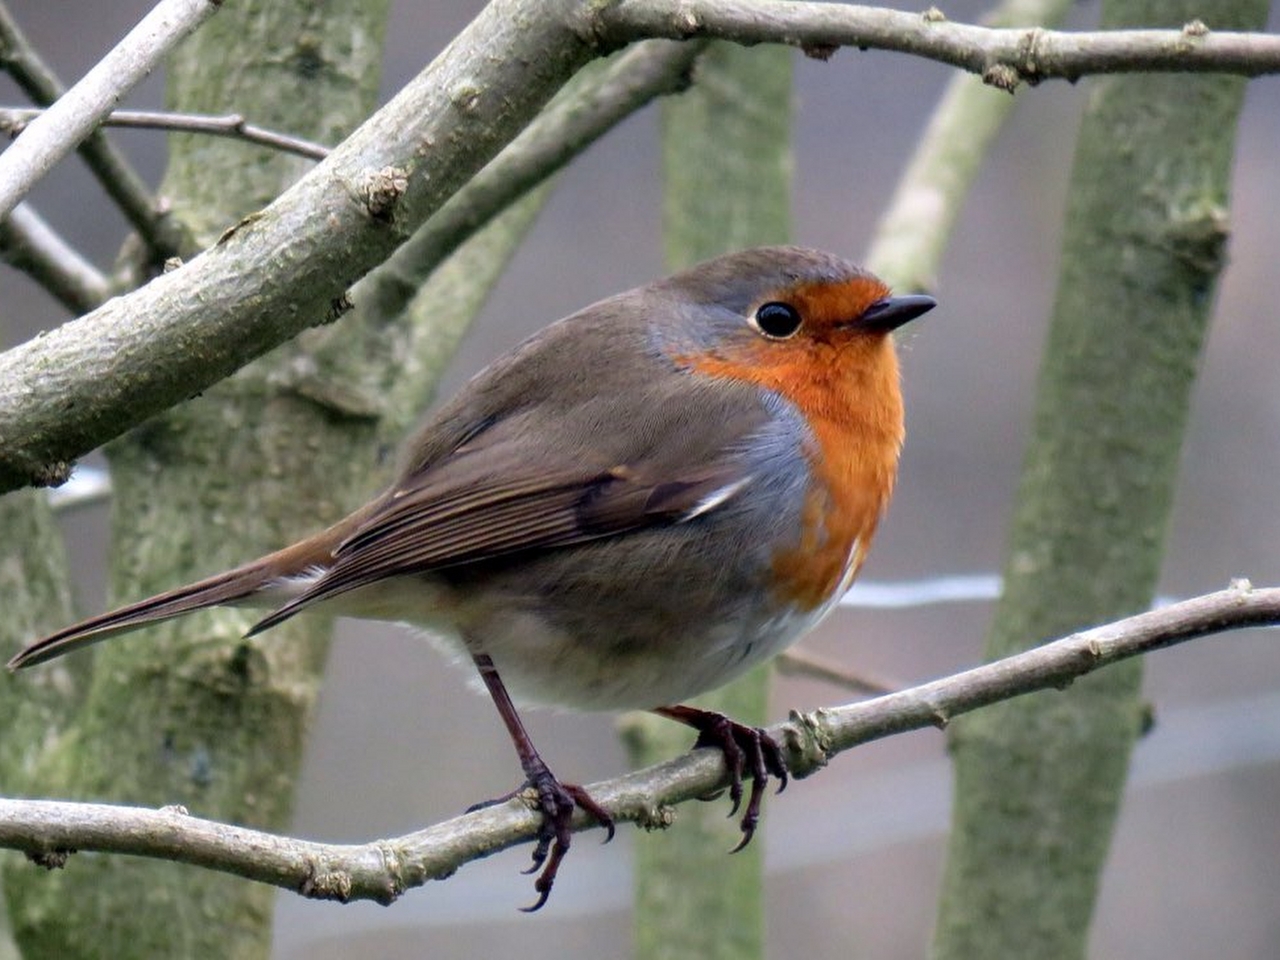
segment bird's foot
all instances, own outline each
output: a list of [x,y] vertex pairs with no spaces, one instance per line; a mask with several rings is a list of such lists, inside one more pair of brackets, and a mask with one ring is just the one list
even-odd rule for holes
[[685,724],[699,733],[693,748],[708,747],[720,750],[730,773],[729,793],[732,804],[730,816],[735,815],[742,805],[744,776],[750,775],[751,789],[740,823],[741,839],[731,852],[740,851],[751,841],[759,821],[761,802],[770,774],[779,781],[778,793],[786,787],[789,777],[781,747],[765,730],[740,724],[719,713],[682,705],[655,709],[655,713]]
[[518,789],[502,796],[474,805],[469,811],[499,804],[532,791],[537,797],[529,803],[543,816],[532,855],[532,864],[525,874],[539,873],[534,885],[537,898],[534,904],[520,909],[526,912],[536,912],[547,902],[560,866],[571,844],[571,822],[575,808],[580,808],[599,822],[607,830],[604,842],[612,840],[615,834],[615,823],[611,815],[592,798],[581,785],[561,783],[544,764],[530,771],[528,780]]

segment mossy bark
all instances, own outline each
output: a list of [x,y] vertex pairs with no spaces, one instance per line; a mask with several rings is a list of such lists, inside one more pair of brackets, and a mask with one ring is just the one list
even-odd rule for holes
[[[1194,382],[1227,239],[1227,200],[1235,126],[1246,82],[1230,77],[1161,75],[1093,78],[1074,163],[1057,299],[1039,380],[1032,436],[1020,485],[1002,596],[985,654],[993,659],[1075,629],[1143,610],[1153,599]],[[1031,695],[955,721],[951,741],[956,763],[956,802],[933,954],[941,958],[1072,958],[1085,956],[1090,919],[1124,783],[1130,751],[1141,725],[1140,664],[1135,661],[1089,676],[1066,691]],[[1103,6],[1103,26],[1178,26],[1204,12],[1197,0],[1111,0]],[[1212,11],[1216,29],[1260,29],[1268,11],[1262,0],[1225,0]]]
[[[742,49],[728,44],[713,44],[697,65],[694,88],[664,106],[663,125],[665,189],[664,228],[668,264],[674,269],[735,248],[786,241],[789,233],[791,162],[790,130],[791,52],[775,48]],[[645,960],[667,957],[734,958],[741,960],[763,956],[763,881],[761,836],[737,855],[727,856],[740,837],[736,819],[727,818],[727,799],[718,802],[682,807],[672,829],[638,839],[635,923],[636,957]],[[698,699],[696,704],[753,725],[765,722],[768,704],[769,670],[759,669],[721,691]],[[627,739],[635,764],[649,764],[676,754],[690,746],[690,731],[668,721],[646,716],[629,725]]]
[[[99,648],[82,702],[67,699],[64,719],[25,786],[27,793],[150,805],[180,804],[203,816],[277,830],[287,826],[304,737],[327,649],[329,624],[308,617],[250,643],[240,639],[250,615],[223,610],[175,622]],[[135,599],[245,560],[325,525],[351,506],[367,484],[376,423],[301,394],[290,371],[305,360],[305,347],[290,346],[119,440],[109,450],[114,488],[112,600]],[[266,125],[332,143],[372,109],[377,86],[386,3],[257,3],[229,5],[175,53],[169,68],[169,105],[177,110],[243,113]],[[269,948],[274,889],[187,867],[126,858],[80,856],[52,874],[8,872],[14,935],[28,957],[265,957]],[[269,201],[305,169],[305,161],[233,141],[175,134],[163,191],[198,250],[215,241],[221,231]]]

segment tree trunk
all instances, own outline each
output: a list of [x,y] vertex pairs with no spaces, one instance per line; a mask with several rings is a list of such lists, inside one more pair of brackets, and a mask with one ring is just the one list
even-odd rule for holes
[[[329,624],[305,617],[250,643],[240,640],[251,614],[224,611],[173,622],[100,649],[84,699],[58,740],[43,755],[29,788],[46,795],[156,805],[179,803],[201,815],[272,830],[287,826],[308,717],[316,695],[329,637]],[[306,359],[305,347],[291,344],[194,400],[147,423],[109,448],[114,488],[112,600],[131,600],[254,557],[338,518],[365,488],[376,424],[308,396],[294,375]],[[257,3],[229,5],[177,51],[169,68],[169,105],[176,110],[245,113],[258,123],[333,143],[370,112],[377,91],[386,3]],[[61,872],[8,876],[15,937],[28,957],[264,957],[269,949],[274,889],[179,865],[115,857],[73,857]],[[245,215],[266,204],[305,169],[307,161],[233,141],[174,134],[164,192],[199,250]]]
[[[1153,601],[1184,428],[1226,238],[1227,197],[1235,124],[1246,83],[1230,77],[1164,75],[1097,78],[1093,86],[1075,157],[1057,300],[1040,376],[1033,432],[1018,496],[1004,589],[986,651],[992,659],[1069,631],[1141,610]],[[939,958],[1072,958],[1084,956],[1091,913],[1126,775],[1129,752],[1143,722],[1139,662],[1133,661],[1080,680],[1067,692],[1036,694],[956,721],[951,741],[956,761],[956,803],[934,951]],[[1103,6],[1103,27],[1182,25],[1204,10],[1195,0],[1111,0]],[[1215,5],[1213,28],[1258,29],[1266,19],[1265,1],[1234,0]]]

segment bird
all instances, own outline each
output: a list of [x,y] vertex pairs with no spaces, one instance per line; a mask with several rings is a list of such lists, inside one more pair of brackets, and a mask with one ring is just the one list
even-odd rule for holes
[[826,617],[857,575],[893,492],[904,435],[904,409],[892,332],[937,305],[929,295],[895,295],[873,274],[836,255],[792,245],[736,251],[593,304],[546,327],[484,369],[431,415],[406,443],[394,483],[370,502],[321,532],[239,567],[84,620],[28,645],[8,662],[10,670],[33,666],[111,636],[211,606],[232,605],[270,609],[245,635],[250,638],[305,610],[406,623],[438,637],[474,666],[508,730],[526,779],[507,799],[531,788],[542,818],[533,853],[537,911],[547,900],[570,842],[570,819],[580,807],[613,834],[613,819],[584,789],[556,778],[526,732],[516,704],[547,704],[592,711],[646,709],[694,728],[697,746],[717,747],[725,756],[734,815],[751,780],[739,847],[751,840],[770,776],[785,788],[788,773],[782,749],[767,733],[681,701],[713,689],[780,652]]

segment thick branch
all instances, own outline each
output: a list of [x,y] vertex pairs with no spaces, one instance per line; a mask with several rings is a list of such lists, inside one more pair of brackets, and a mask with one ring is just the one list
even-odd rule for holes
[[[151,810],[96,804],[0,799],[0,846],[26,852],[36,863],[58,867],[72,850],[123,853],[188,863],[271,884],[319,899],[393,901],[406,890],[449,875],[464,864],[534,838],[540,817],[518,801],[479,810],[405,836],[358,845],[338,845],[291,839],[196,818],[174,809]],[[770,731],[788,747],[788,762],[797,777],[813,773],[834,756],[856,745],[907,731],[942,725],[959,714],[1033,691],[1062,687],[1100,667],[1188,640],[1233,629],[1280,624],[1280,588],[1254,589],[1243,581],[1230,588],[1079,633],[1020,654],[874,700],[793,717]],[[666,806],[706,795],[726,785],[723,759],[717,751],[704,750],[588,788],[594,798],[618,820],[629,820],[647,827],[666,825],[673,816]],[[575,828],[586,829],[595,823],[581,814]]]
[[0,219],[7,215],[35,184],[62,156],[74,149],[99,123],[121,97],[158,65],[168,51],[218,9],[217,0],[163,0],[77,83],[35,121],[0,156]]
[[983,72],[991,63],[1028,77],[1077,76],[1089,69],[1208,69],[1255,73],[1280,70],[1280,37],[1255,34],[1202,34],[1195,30],[1072,34],[965,27],[872,8],[770,0],[724,2],[655,0],[656,15],[634,0],[607,6],[581,0],[494,0],[427,70],[280,199],[224,236],[222,242],[181,269],[0,357],[0,492],[25,484],[55,484],[66,476],[74,459],[161,410],[209,386],[272,347],[342,311],[344,287],[381,261],[525,125],[573,71],[605,48],[647,35],[674,36],[715,35],[750,43],[770,39],[820,52],[842,43],[915,52]]
[[936,9],[921,15],[866,6],[780,0],[621,0],[602,9],[598,31],[606,42],[623,43],[641,36],[680,39],[711,37],[749,44],[780,41],[800,48],[810,55],[826,57],[838,46],[899,51],[932,59],[982,75],[985,81],[1011,91],[1021,80],[1033,84],[1052,77],[1073,81],[1087,74],[1130,72],[1213,72],[1255,76],[1280,71],[1280,35],[1212,31],[1197,20],[1178,30],[1127,30],[1075,33],[1042,30],[1038,28],[998,29],[948,22]]
[[383,259],[506,143],[516,135],[567,78],[596,53],[579,34],[575,0],[494,0],[419,77],[272,205],[229,232],[205,254],[145,286],[0,357],[0,491],[29,483],[55,484],[66,476],[72,460],[131,426],[205,388],[304,329],[333,319],[344,309],[343,288]]

